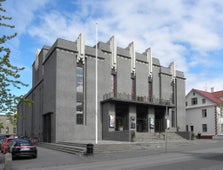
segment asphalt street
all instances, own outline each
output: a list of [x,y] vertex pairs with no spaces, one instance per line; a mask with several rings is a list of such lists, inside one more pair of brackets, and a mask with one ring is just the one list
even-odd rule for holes
[[155,170],[172,169],[170,170],[178,169],[182,170],[183,169],[200,169],[204,170],[211,169],[223,169],[223,141],[205,141],[199,142],[192,142],[192,143],[183,145],[183,144],[180,145],[176,143],[169,144],[168,149],[166,154],[164,147],[151,150],[147,150],[129,151],[116,153],[104,154],[96,154],[93,156],[78,156],[42,148],[38,148],[39,154],[37,159],[20,159],[12,162],[13,170],[23,170],[27,169],[34,170],[97,170],[145,170],[150,169]]

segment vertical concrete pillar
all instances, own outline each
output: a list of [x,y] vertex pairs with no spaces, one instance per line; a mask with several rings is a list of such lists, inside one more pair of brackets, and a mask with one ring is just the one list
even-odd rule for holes
[[137,120],[136,111],[136,106],[129,106],[129,130],[134,131],[136,131],[136,118]]
[[109,123],[108,121],[108,126],[109,132],[115,131],[116,121],[115,123],[116,117],[115,108],[115,104],[109,104],[108,115]]
[[175,127],[172,126],[173,124],[172,120],[173,122],[173,117],[174,115],[172,113],[172,109],[170,107],[169,112],[169,125],[170,127],[169,128],[173,129]]

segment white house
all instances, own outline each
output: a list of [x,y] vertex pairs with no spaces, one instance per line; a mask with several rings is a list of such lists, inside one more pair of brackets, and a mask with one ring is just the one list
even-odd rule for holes
[[206,139],[212,139],[213,136],[219,135],[223,135],[223,91],[214,92],[210,92],[194,89],[192,89],[186,96],[186,130],[192,132],[196,135],[201,134],[201,138]]

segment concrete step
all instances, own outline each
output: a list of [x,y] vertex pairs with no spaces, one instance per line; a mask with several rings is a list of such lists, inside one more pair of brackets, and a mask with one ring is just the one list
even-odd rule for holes
[[174,132],[167,132],[167,138],[170,140],[181,140],[186,141],[186,139]]
[[[165,133],[141,133],[137,132],[136,135],[136,142],[140,142],[153,141],[160,141],[165,140]],[[172,140],[177,141],[175,140],[180,140],[184,141],[187,139],[185,139],[179,135],[174,132],[168,132],[166,133],[167,135],[167,139],[171,141]]]
[[143,142],[133,142],[129,143],[115,144],[99,144],[95,145],[95,148],[94,153],[104,153],[121,152],[133,151],[142,150],[149,150],[153,149],[162,148],[165,146],[165,141],[154,141],[149,143]]
[[[164,147],[165,142],[165,138],[164,133],[155,133],[151,134],[147,133],[136,133],[136,138],[138,139],[134,142],[130,142],[122,143],[124,142],[114,143],[108,143],[94,144],[93,151],[93,153],[102,153],[121,152],[139,150],[145,150],[153,148],[157,148]],[[87,148],[87,144],[85,143],[65,142],[59,142],[57,143],[40,143],[39,146],[60,151],[69,153],[74,154],[86,154]],[[179,143],[186,142],[188,141],[175,133],[169,132],[167,134],[167,138],[168,142],[175,142]]]
[[162,134],[158,133],[151,133],[145,132],[147,133],[141,133],[137,132],[136,135],[136,140],[137,142],[150,141],[160,140],[164,140],[164,136]]
[[95,145],[94,149],[95,153],[102,153],[111,152],[126,151],[132,149],[133,145],[131,144],[99,144]]
[[64,145],[77,147],[86,148],[87,144],[83,143],[79,143],[71,142],[61,141],[63,142],[57,142],[56,144]]
[[73,154],[85,154],[86,152],[86,147],[84,147],[72,146],[63,144],[51,143],[44,143],[40,142],[38,146],[43,147],[49,149],[55,150],[68,153]]
[[[138,150],[143,150],[153,147],[151,148],[163,146],[163,142],[159,143],[139,143],[131,142],[133,143],[115,144],[95,144],[94,147],[94,154],[103,153],[122,152]],[[51,143],[40,143],[39,146],[42,147],[55,150],[72,154],[77,154],[81,155],[86,153],[86,149],[81,148],[83,149],[83,150],[75,148],[71,146],[70,147],[70,142],[69,145],[69,146],[59,144]]]

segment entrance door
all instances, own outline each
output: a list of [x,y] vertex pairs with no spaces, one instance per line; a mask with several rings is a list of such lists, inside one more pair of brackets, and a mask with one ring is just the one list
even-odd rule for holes
[[155,109],[155,132],[164,132],[165,130],[166,125],[165,120],[165,109]]
[[127,127],[129,127],[128,118],[128,114],[129,110],[128,105],[122,104],[117,104],[116,107],[116,121],[115,119],[116,126],[115,130],[118,131],[122,130],[126,130],[130,129]]
[[148,132],[148,109],[147,107],[139,106],[138,106],[136,111],[137,115],[137,132]]
[[190,126],[191,133],[192,132],[194,131],[194,126]]
[[51,119],[52,113],[46,113],[48,114],[43,115],[43,142],[47,142],[51,143]]

